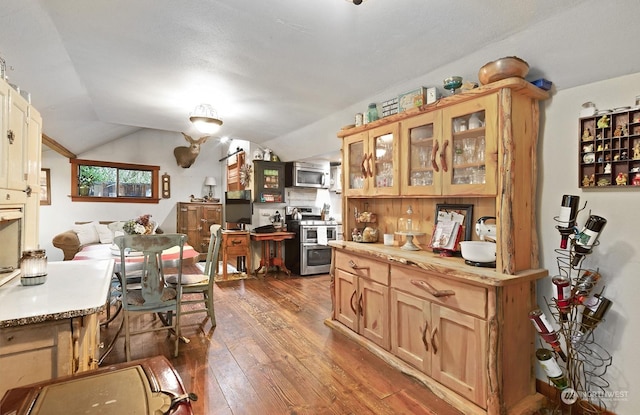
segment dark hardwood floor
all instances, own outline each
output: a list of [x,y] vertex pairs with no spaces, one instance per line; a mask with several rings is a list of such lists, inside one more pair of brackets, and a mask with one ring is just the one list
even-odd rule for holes
[[[173,342],[162,332],[135,336],[132,340],[132,358],[137,359],[162,354],[168,357],[179,373],[187,390],[196,393],[199,398],[194,404],[196,414],[270,415],[275,414],[417,414],[458,415],[463,414],[448,405],[415,380],[401,373],[343,335],[327,327],[323,322],[330,314],[329,276],[289,277],[279,274],[278,278],[251,279],[218,283],[215,292],[217,327],[213,328],[208,320],[202,328],[199,324],[204,318],[204,314],[189,315],[184,317],[182,332],[191,342],[180,345],[179,357],[173,358]],[[124,361],[123,339],[120,338],[101,366]],[[118,325],[118,319],[100,332],[104,341],[111,339]],[[134,322],[141,325],[156,324],[151,316],[141,316]]]

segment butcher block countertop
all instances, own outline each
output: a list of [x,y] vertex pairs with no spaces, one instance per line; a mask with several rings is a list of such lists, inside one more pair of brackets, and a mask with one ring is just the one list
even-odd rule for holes
[[387,246],[380,243],[361,243],[350,241],[328,241],[329,246],[358,254],[368,255],[387,262],[416,267],[425,271],[441,274],[445,277],[475,285],[499,287],[529,280],[533,281],[547,276],[549,272],[545,269],[531,269],[511,275],[498,272],[493,268],[477,267],[465,264],[464,258],[458,257],[442,257],[428,250],[412,251],[405,250],[395,246]]
[[48,276],[44,284],[32,286],[21,286],[19,275],[0,287],[0,328],[12,327],[48,321],[72,318],[96,313],[105,307],[108,292],[113,274],[114,260],[109,258],[102,260],[70,261],[48,262],[47,267]]

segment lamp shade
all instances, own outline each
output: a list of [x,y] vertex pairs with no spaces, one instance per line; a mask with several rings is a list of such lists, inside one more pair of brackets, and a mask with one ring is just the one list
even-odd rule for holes
[[222,120],[218,118],[217,113],[211,105],[207,104],[199,104],[194,110],[189,119],[200,132],[208,134],[214,133],[219,130],[220,126],[223,124]]
[[216,186],[216,181],[215,177],[214,177],[209,176],[205,178],[205,180],[204,185],[209,186]]

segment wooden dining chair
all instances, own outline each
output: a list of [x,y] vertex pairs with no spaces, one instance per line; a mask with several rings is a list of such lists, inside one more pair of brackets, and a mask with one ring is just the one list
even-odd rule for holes
[[[120,271],[123,284],[122,295],[122,308],[124,313],[125,343],[125,352],[127,361],[131,361],[131,348],[130,337],[134,335],[162,330],[168,330],[175,335],[175,348],[174,357],[178,356],[180,336],[180,309],[183,249],[187,236],[183,234],[160,234],[158,235],[127,235],[115,237],[114,242],[120,249],[121,265]],[[146,329],[131,331],[130,324],[130,316],[143,313],[166,313],[168,318],[157,319],[163,326],[154,325]],[[164,268],[177,268],[176,279],[178,283],[173,287],[166,285]],[[179,248],[178,255],[174,256],[169,260],[162,257],[163,251],[175,247]],[[127,275],[132,273],[141,278],[140,283],[133,286],[126,283],[128,279]],[[127,261],[130,255],[141,255],[141,261]]]
[[[184,274],[182,277],[182,294],[200,294],[203,296],[189,296],[189,299],[183,297],[181,301],[182,308],[181,315],[183,316],[197,313],[206,312],[211,321],[212,326],[216,326],[216,321],[214,307],[214,294],[215,277],[218,273],[218,260],[221,243],[222,230],[220,224],[215,224],[210,226],[210,230],[211,240],[210,241],[203,273],[193,274]],[[173,286],[177,285],[177,275],[168,275],[167,282]],[[195,304],[204,304],[204,307],[191,307]],[[202,324],[206,323],[206,317]]]

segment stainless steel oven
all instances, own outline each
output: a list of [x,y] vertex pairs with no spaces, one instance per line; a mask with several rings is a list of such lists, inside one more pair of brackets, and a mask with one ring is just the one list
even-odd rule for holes
[[300,225],[300,275],[308,275],[326,273],[330,271],[332,248],[321,243],[326,235],[326,240],[336,240],[337,236],[337,225],[333,224],[325,225]]

